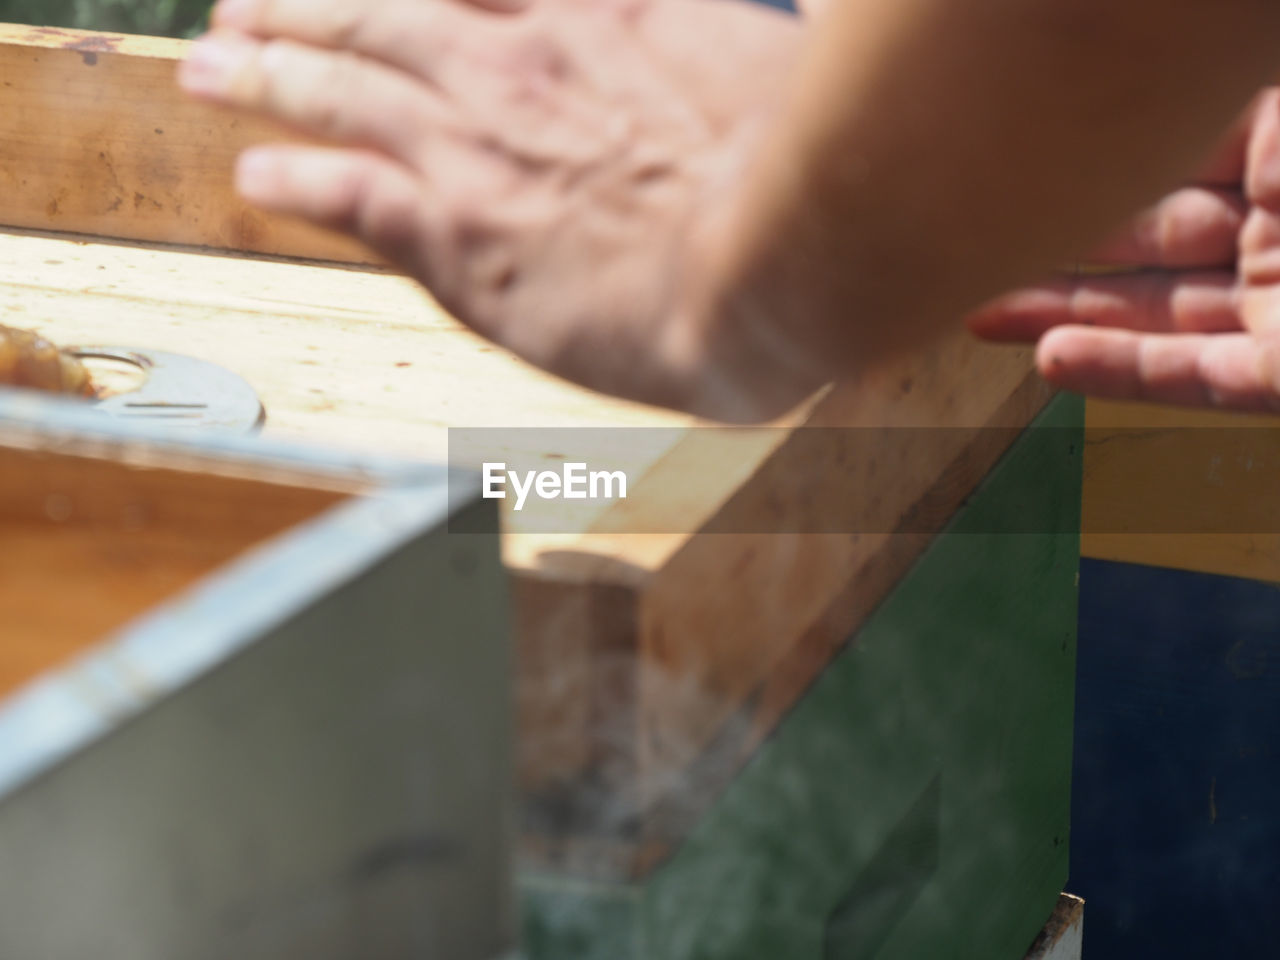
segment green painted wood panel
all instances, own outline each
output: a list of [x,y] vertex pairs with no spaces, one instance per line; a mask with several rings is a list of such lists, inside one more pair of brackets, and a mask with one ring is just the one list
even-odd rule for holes
[[1083,406],[1077,398],[1060,396],[1016,443],[959,514],[764,745],[673,858],[637,888],[560,884],[552,876],[525,881],[526,949],[534,960],[585,958],[655,960],[945,960],[1021,958],[1053,908],[1067,872]]

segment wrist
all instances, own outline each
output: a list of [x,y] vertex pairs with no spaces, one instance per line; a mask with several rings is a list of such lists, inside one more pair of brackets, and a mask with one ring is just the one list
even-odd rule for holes
[[668,319],[667,352],[688,392],[682,405],[694,414],[731,422],[761,422],[779,417],[798,406],[833,378],[834,371],[821,352],[799,335],[799,325],[789,323],[788,303],[800,300],[790,295],[780,277],[742,270],[737,252],[741,241],[732,204],[721,202],[697,220],[685,238],[680,269],[681,307]]

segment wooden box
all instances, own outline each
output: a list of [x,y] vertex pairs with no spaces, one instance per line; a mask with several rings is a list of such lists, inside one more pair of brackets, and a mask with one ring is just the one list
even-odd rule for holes
[[[847,874],[893,861],[896,825],[937,822],[941,870],[935,883],[919,886],[921,863],[899,860],[895,876],[928,902],[962,896],[990,906],[983,914],[940,915],[919,936],[979,941],[997,931],[1007,958],[1021,957],[1064,884],[1080,471],[1074,452],[1016,456],[1022,430],[1042,415],[1062,431],[1079,427],[1074,405],[1044,412],[1052,394],[1033,372],[1029,351],[976,344],[963,330],[854,382],[834,385],[767,429],[711,435],[695,420],[599,397],[547,378],[468,333],[416,286],[352,243],[250,210],[233,195],[230,173],[238,149],[285,134],[265,124],[188,100],[172,80],[183,42],[8,26],[0,29],[0,135],[13,188],[0,220],[0,306],[8,323],[32,326],[63,342],[115,342],[196,355],[242,374],[267,407],[266,435],[444,461],[458,429],[502,428],[527,459],[558,465],[566,451],[545,443],[546,430],[659,430],[665,442],[632,450],[630,495],[569,530],[532,530],[505,509],[502,557],[512,581],[518,723],[519,837],[529,951],[536,956],[744,957],[737,940],[696,924],[725,922],[775,956],[812,956],[828,920],[857,888]],[[1003,539],[936,537],[937,529],[999,514],[1002,497],[1030,492],[1050,525]],[[825,800],[821,817],[774,800],[770,777],[795,765]],[[1016,805],[1009,842],[981,847],[981,799]],[[895,690],[942,690],[957,676],[965,695],[905,709]],[[842,856],[836,874],[786,850],[789,840]],[[821,745],[846,752],[838,783],[858,782],[859,792],[818,788],[832,768]],[[839,943],[888,934],[893,908]],[[983,483],[995,490],[978,514],[970,501]],[[857,523],[864,508],[881,518],[872,530]],[[905,447],[901,431],[934,430]],[[952,774],[932,786],[943,756]],[[745,830],[741,809],[759,813]]]
[[[1018,441],[860,627],[838,644],[812,653],[812,678],[764,739],[750,723],[763,706],[751,701],[721,736],[669,785],[651,820],[682,839],[673,852],[640,875],[608,877],[601,868],[594,884],[572,883],[552,869],[523,876],[528,954],[538,960],[571,957],[596,960],[918,960],[1021,960],[1067,882],[1081,466],[1078,399],[1060,397]],[[643,822],[613,825],[613,835],[645,829]],[[1011,507],[1020,503],[1028,512],[1011,525]]]
[[[505,588],[495,537],[449,535],[450,498],[445,471],[318,454],[214,437],[181,440],[126,427],[74,404],[0,395],[0,956],[14,960],[91,957],[103,960],[456,957],[492,960],[510,946],[510,678]],[[453,513],[487,508],[453,479]]]

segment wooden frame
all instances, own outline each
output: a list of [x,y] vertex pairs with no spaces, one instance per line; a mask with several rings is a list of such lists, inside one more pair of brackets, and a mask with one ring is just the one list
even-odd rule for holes
[[[1023,958],[1067,882],[1073,732],[1082,402],[1062,396],[1024,433],[962,508],[771,733],[708,804],[702,792],[715,778],[680,780],[660,822],[682,841],[660,867],[639,878],[603,876],[590,885],[545,871],[520,878],[527,916],[525,950],[535,960],[572,955],[592,960],[722,957],[746,960],[947,956],[969,944],[977,956]],[[1005,533],[1012,506],[1023,517],[1016,534]]]
[[0,954],[13,957],[93,955],[108,960],[165,960],[172,957],[399,957],[424,953],[496,957],[513,945],[509,839],[511,727],[509,637],[496,537],[449,535],[449,513],[492,509],[439,470],[317,454],[210,436],[184,440],[114,422],[76,405],[0,393],[0,527],[7,548],[0,567],[0,851]]
[[[673,847],[699,800],[674,819],[662,812],[677,784],[694,775],[708,798],[779,720],[925,547],[926,535],[712,534],[713,529],[794,529],[808,510],[838,510],[854,496],[880,500],[883,513],[907,517],[924,505],[943,518],[957,507],[1002,454],[1012,435],[986,427],[1023,427],[1051,396],[1033,372],[1027,350],[981,346],[960,331],[931,350],[824,393],[770,430],[743,434],[718,454],[688,419],[608,400],[550,381],[464,332],[408,282],[391,274],[285,261],[214,258],[170,247],[120,245],[116,240],[202,245],[228,251],[362,263],[373,258],[346,242],[247,210],[230,194],[230,167],[236,149],[281,132],[182,98],[172,79],[183,42],[0,27],[0,149],[15,200],[2,213],[13,230],[0,237],[0,288],[8,322],[35,326],[64,341],[110,340],[192,352],[238,371],[258,389],[268,410],[267,435],[368,446],[412,457],[441,456],[449,428],[494,425],[662,427],[672,442],[636,465],[640,480],[632,497],[573,534],[522,533],[510,512],[503,554],[513,574],[520,664],[521,780],[530,798],[525,851],[546,863],[642,874]],[[835,442],[798,460],[790,432],[806,426],[952,426],[948,441],[924,450],[909,464],[880,464],[876,450]],[[731,728],[737,741],[709,775],[691,773]],[[625,813],[626,829],[610,829],[594,820],[603,795]],[[94,235],[91,245],[33,230]],[[672,534],[651,534],[655,515]]]
[[230,179],[231,161],[240,149],[275,132],[269,125],[186,99],[174,83],[175,68],[188,45],[188,41],[0,24],[0,106],[6,139],[0,172],[6,224],[147,241],[356,262],[371,262],[372,256],[356,244],[252,211],[235,196]]

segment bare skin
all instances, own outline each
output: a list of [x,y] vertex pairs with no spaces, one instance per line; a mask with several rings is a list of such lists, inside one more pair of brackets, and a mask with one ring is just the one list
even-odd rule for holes
[[1104,397],[1249,411],[1280,411],[1280,171],[1280,89],[1265,90],[1192,185],[1176,191],[1145,212],[1088,258],[1092,263],[1134,268],[1135,272],[1067,278],[1005,295],[969,319],[972,330],[993,340],[1038,342],[1037,361],[1043,375],[1061,387]]
[[[917,345],[1000,291],[1033,281],[1183,177],[1280,59],[1280,6],[1263,0],[1023,0],[841,0],[809,31],[771,11],[718,0],[539,0],[521,11],[497,13],[445,0],[223,0],[215,12],[215,32],[184,67],[181,81],[195,95],[269,114],[334,144],[329,149],[262,147],[243,157],[236,182],[249,201],[358,235],[419,279],[463,321],[537,365],[600,390],[730,420],[752,420],[779,414],[830,378],[855,374]],[[1014,328],[989,312],[978,323],[987,335],[1010,336]],[[1080,367],[1059,342],[1050,376]],[[1249,374],[1276,393],[1280,382],[1260,367]],[[1092,388],[1133,373],[1120,362]]]
[[[691,240],[706,209],[721,199],[770,114],[779,84],[800,52],[801,27],[794,19],[760,7],[693,4],[679,0],[544,0],[519,16],[496,16],[457,4],[416,0],[276,0],[246,7],[223,4],[214,11],[215,32],[185,65],[182,81],[194,93],[270,114],[341,149],[263,148],[243,156],[236,181],[243,196],[261,206],[355,234],[417,278],[459,319],[527,360],[590,387],[648,402],[740,419],[753,418],[762,399],[775,409],[797,401],[817,384],[813,379],[759,391],[731,364],[716,370],[706,361],[711,277]],[[744,357],[767,379],[772,358]],[[709,36],[725,56],[705,56]]]

